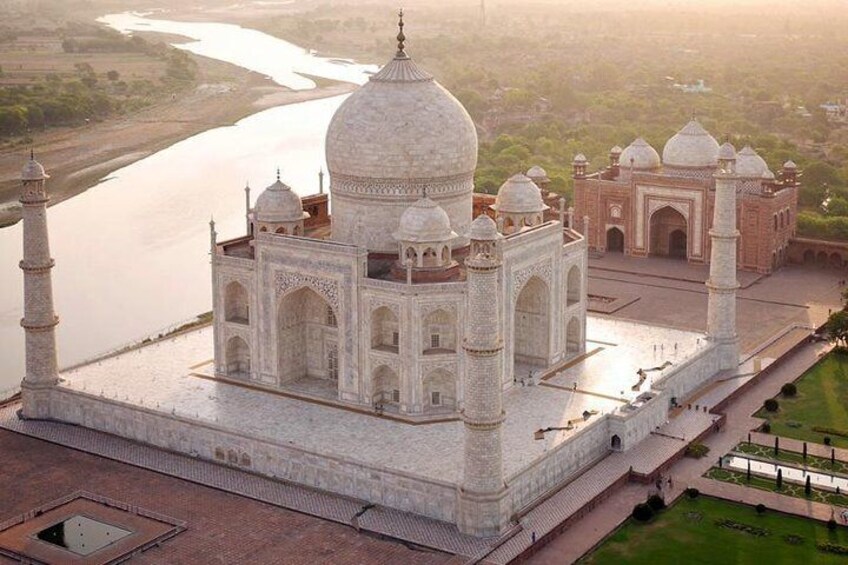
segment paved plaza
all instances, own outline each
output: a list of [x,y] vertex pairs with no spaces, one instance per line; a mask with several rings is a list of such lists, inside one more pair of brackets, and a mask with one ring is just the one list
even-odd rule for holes
[[[708,293],[704,283],[708,274],[707,267],[664,258],[626,258],[613,254],[590,259],[589,289],[590,295],[600,295],[611,298],[636,295],[640,298],[613,313],[616,318],[635,320],[650,324],[662,325],[700,331],[705,331]],[[787,266],[771,276],[761,277],[753,273],[738,272],[737,276],[742,287],[738,292],[737,305],[737,325],[743,352],[748,351],[793,324],[816,326],[825,320],[829,310],[840,308],[841,281],[846,275],[840,270]]]
[[[455,421],[414,426],[368,412],[358,412],[320,403],[310,402],[195,376],[212,355],[211,328],[207,327],[65,372],[61,387],[77,392],[139,406],[285,444],[319,454],[347,459],[458,485],[462,476],[462,422]],[[592,318],[589,323],[589,354],[546,383],[553,386],[516,386],[505,395],[504,462],[506,477],[515,475],[593,421],[583,424],[583,414],[586,410],[599,416],[617,410],[650,386],[650,378],[633,390],[639,380],[636,370],[681,361],[705,345],[703,334],[620,321]],[[573,430],[554,433],[544,442],[534,441],[533,433],[542,427],[566,427],[569,421],[579,421]],[[570,390],[576,382],[578,391]]]
[[[0,450],[4,455],[0,473],[0,482],[21,486],[0,491],[0,522],[78,490],[86,490],[129,504],[154,509],[186,522],[188,529],[176,537],[133,558],[132,563],[207,564],[257,563],[383,563],[434,564],[452,562],[450,555],[422,547],[410,546],[394,540],[359,534],[351,527],[181,479],[82,452],[0,429]],[[0,556],[0,563],[15,562]],[[359,508],[351,504],[352,513]]]

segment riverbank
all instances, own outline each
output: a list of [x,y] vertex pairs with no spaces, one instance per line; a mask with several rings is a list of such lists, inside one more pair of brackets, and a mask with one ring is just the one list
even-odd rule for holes
[[[35,137],[34,147],[39,159],[51,173],[50,189],[52,205],[77,195],[94,186],[111,172],[149,156],[177,142],[212,128],[230,125],[249,115],[272,107],[350,93],[356,85],[321,80],[317,89],[304,91],[294,91],[277,85],[265,77],[235,66],[203,57],[195,56],[198,66],[198,84],[192,91],[173,99],[121,118],[78,128],[61,128]],[[20,171],[29,150],[28,146],[0,151],[0,226],[13,224],[20,219],[20,209],[17,204]]]

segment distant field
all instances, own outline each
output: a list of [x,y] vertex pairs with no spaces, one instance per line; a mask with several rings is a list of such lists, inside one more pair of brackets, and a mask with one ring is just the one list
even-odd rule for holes
[[156,80],[163,74],[166,65],[164,61],[142,53],[64,53],[59,38],[51,37],[34,38],[26,37],[9,44],[0,44],[0,64],[3,72],[0,78],[0,86],[31,85],[44,81],[47,75],[54,74],[66,77],[77,75],[76,64],[89,63],[97,75],[104,75],[111,70],[119,71],[121,80],[136,80],[141,79]]
[[[848,529],[840,527],[834,532],[829,532],[824,524],[811,520],[789,516],[770,511],[760,515],[751,507],[702,496],[696,499],[682,498],[648,524],[637,523],[631,520],[611,536],[595,551],[580,562],[586,564],[638,564],[651,565],[680,563],[689,565],[742,564],[794,565],[815,563],[824,565],[846,563],[846,557],[823,552],[815,545],[829,542],[848,547]],[[717,520],[731,520],[737,527],[716,524]]]
[[[780,407],[778,412],[770,413],[762,409],[755,415],[770,420],[772,434],[822,444],[824,436],[829,436],[835,447],[848,448],[848,369],[848,356],[838,355],[831,353],[809,370],[796,382],[798,393],[796,397],[785,398],[781,394],[777,397]],[[829,428],[840,432],[844,432],[845,436],[829,433],[813,431],[814,427]]]

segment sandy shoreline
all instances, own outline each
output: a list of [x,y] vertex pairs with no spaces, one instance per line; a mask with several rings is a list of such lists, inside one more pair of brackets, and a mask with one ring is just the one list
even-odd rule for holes
[[[354,84],[336,83],[305,91],[294,91],[277,85],[263,76],[229,64],[202,57],[195,57],[198,63],[199,84],[193,91],[173,100],[152,106],[130,116],[78,128],[65,128],[35,136],[33,144],[39,160],[51,173],[50,188],[52,205],[79,194],[92,187],[111,172],[144,158],[177,142],[207,130],[233,124],[250,115],[272,107],[344,94],[356,89]],[[22,146],[0,152],[0,227],[19,221],[20,211],[17,201],[20,187],[19,174],[30,148]]]

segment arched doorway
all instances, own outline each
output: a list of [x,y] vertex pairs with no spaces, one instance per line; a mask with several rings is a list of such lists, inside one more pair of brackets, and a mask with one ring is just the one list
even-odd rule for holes
[[621,449],[622,441],[621,443],[621,438],[617,435],[613,435],[611,439],[611,447],[613,450],[620,451]]
[[277,326],[278,372],[281,384],[308,377],[324,379],[333,379],[338,373],[337,335],[336,318],[329,303],[315,291],[305,287],[285,295],[278,306]]
[[399,378],[396,372],[386,365],[381,365],[374,370],[372,377],[372,402],[376,405],[395,405],[400,403],[400,389]]
[[623,253],[624,249],[624,233],[620,228],[612,227],[607,232],[607,237],[606,252]]
[[579,319],[573,316],[568,323],[566,330],[566,351],[571,354],[578,353],[581,348],[581,331]]
[[544,281],[535,276],[530,278],[521,291],[515,305],[513,332],[514,360],[516,364],[535,366],[546,366],[548,361],[549,331],[549,307],[550,303],[549,290]]
[[804,251],[803,260],[804,264],[810,265],[814,264],[816,259],[814,250],[808,249]]
[[250,352],[249,347],[245,341],[239,337],[233,337],[228,341],[226,349],[226,358],[227,374],[230,376],[245,378],[249,377],[250,373]]
[[686,219],[680,212],[669,206],[665,206],[652,215],[650,221],[650,255],[687,259],[688,255],[688,225]]

